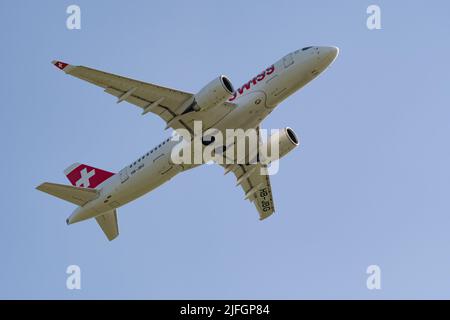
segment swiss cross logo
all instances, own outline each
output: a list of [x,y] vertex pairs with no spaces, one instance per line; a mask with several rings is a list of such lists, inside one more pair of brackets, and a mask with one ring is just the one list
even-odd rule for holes
[[83,186],[83,187],[87,188],[90,186],[90,182],[89,179],[95,175],[95,169],[92,169],[92,170],[88,172],[86,168],[85,168],[80,171],[80,175],[81,175],[80,179],[76,181],[76,186],[79,187]]
[[62,70],[67,66],[68,66],[68,64],[60,61],[56,61],[54,64],[56,67]]
[[82,164],[76,163],[72,165],[72,166],[65,170],[65,174],[73,186],[87,188],[95,188],[102,183],[114,175],[113,173],[86,165]]

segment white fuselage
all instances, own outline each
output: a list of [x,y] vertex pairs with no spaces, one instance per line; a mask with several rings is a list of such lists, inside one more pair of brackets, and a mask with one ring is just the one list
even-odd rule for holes
[[[310,47],[290,53],[265,70],[262,74],[257,75],[237,90],[235,96],[229,100],[238,106],[213,127],[220,130],[240,128],[244,130],[257,127],[274,109],[280,102],[305,85],[327,68],[336,57],[338,49],[334,47]],[[192,168],[198,165],[177,165],[172,163],[171,158],[172,149],[181,141],[174,141],[169,138],[135,161],[125,167],[118,173],[109,178],[97,187],[100,192],[99,197],[76,209],[68,220],[69,224],[95,217],[119,207],[153,190],[169,180],[179,173]]]

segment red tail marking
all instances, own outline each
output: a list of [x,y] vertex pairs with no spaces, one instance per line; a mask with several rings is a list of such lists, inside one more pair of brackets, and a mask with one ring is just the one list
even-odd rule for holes
[[88,165],[80,164],[68,173],[66,175],[72,185],[79,187],[92,188],[96,188],[100,184],[115,174],[101,169],[100,169],[89,166]]
[[68,66],[68,64],[60,61],[55,61],[54,64],[56,67],[62,70],[66,67]]

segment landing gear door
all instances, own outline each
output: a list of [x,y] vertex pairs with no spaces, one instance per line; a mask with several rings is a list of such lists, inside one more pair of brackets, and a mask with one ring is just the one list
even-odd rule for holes
[[122,169],[119,174],[120,176],[121,183],[123,183],[128,180],[129,176],[128,175],[127,169],[129,168],[125,167],[127,168]]

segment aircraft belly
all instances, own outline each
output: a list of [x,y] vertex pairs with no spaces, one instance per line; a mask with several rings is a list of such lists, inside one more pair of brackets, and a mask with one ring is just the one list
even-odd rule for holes
[[159,157],[149,164],[144,170],[136,172],[133,177],[132,174],[129,179],[123,183],[116,189],[115,196],[112,196],[111,199],[122,205],[134,200],[151,191],[163,184],[181,171],[181,167],[169,164],[167,156]]
[[236,128],[240,128],[244,129],[252,128],[259,123],[268,115],[270,111],[266,103],[266,93],[261,90],[250,92],[240,97],[238,102],[239,106],[236,110],[231,113],[225,118],[217,125],[217,129],[222,130]]

